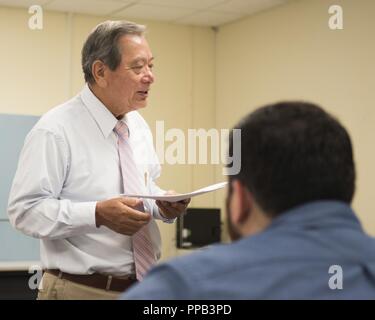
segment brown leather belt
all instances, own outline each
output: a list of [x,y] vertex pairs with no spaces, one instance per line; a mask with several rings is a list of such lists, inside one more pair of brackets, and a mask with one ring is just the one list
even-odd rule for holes
[[104,290],[109,290],[113,291],[122,292],[129,288],[133,284],[137,282],[135,276],[131,276],[125,279],[120,278],[116,278],[112,276],[103,275],[98,273],[96,273],[89,275],[78,275],[66,273],[56,269],[48,269],[44,271],[49,273],[59,278],[74,282],[80,284]]

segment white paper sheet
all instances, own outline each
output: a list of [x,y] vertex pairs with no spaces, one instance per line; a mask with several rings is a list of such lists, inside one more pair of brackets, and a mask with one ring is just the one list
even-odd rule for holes
[[173,195],[157,195],[159,196],[154,195],[130,194],[122,194],[122,196],[130,197],[143,198],[172,202],[176,202],[180,201],[196,196],[206,193],[216,191],[216,190],[224,188],[228,183],[229,182],[223,182],[215,184],[188,193]]

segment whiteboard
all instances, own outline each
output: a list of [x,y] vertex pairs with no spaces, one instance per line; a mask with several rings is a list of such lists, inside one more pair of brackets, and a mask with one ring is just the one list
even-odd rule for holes
[[24,261],[35,261],[39,260],[39,240],[24,235],[20,232],[14,229],[10,224],[6,213],[9,193],[18,162],[19,155],[23,145],[25,137],[40,117],[33,116],[4,114],[0,114],[0,180],[0,264],[4,263]]

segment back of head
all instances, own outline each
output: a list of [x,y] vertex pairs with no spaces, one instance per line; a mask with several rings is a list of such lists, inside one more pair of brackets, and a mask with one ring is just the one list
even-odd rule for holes
[[355,184],[355,171],[350,137],[343,126],[334,118],[317,105],[303,102],[283,102],[260,108],[243,119],[235,128],[241,129],[241,171],[236,175],[230,176],[230,180],[239,179],[254,196],[260,207],[267,213],[274,216],[294,207],[309,202],[319,200],[336,200],[351,203],[354,194]]

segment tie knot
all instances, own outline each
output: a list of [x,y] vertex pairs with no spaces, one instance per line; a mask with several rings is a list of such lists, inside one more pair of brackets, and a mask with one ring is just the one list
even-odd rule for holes
[[129,136],[129,129],[127,125],[123,122],[122,121],[118,121],[116,125],[114,130],[118,135],[120,137],[124,139],[127,139]]

